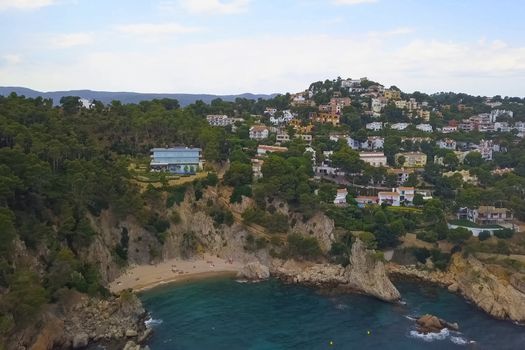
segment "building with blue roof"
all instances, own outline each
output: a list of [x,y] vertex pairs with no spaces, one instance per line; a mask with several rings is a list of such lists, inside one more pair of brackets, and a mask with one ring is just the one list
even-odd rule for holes
[[175,174],[193,174],[202,169],[202,152],[201,148],[176,147],[172,148],[155,148],[151,149],[151,158],[150,169],[156,171],[166,171]]

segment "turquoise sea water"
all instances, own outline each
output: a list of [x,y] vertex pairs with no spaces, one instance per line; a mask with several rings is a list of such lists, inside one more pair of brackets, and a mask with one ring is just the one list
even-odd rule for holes
[[[161,287],[142,294],[141,298],[150,312],[155,333],[149,344],[152,350],[202,350],[206,349],[221,350],[249,349],[253,350],[288,349],[503,349],[525,349],[525,327],[516,325],[510,322],[494,320],[459,297],[437,287],[406,282],[396,283],[406,305],[391,305],[366,296],[349,294],[330,295],[302,286],[286,285],[274,280],[258,283],[241,283],[227,279],[217,279]],[[445,331],[433,337],[417,335],[412,317],[424,313],[432,313],[451,322],[458,322],[461,328],[459,333]]]

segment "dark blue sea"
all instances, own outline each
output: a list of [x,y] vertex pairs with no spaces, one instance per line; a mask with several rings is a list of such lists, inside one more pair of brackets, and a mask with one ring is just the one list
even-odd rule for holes
[[[368,297],[354,294],[330,295],[302,286],[286,285],[274,280],[258,283],[242,283],[227,279],[215,279],[160,287],[142,294],[141,298],[152,316],[149,322],[155,332],[148,345],[154,350],[213,350],[342,349],[525,349],[525,327],[491,318],[461,298],[438,287],[407,282],[395,283],[403,296],[404,305],[393,305]],[[444,331],[434,336],[424,336],[415,332],[414,316],[430,313],[460,325],[460,332]]]

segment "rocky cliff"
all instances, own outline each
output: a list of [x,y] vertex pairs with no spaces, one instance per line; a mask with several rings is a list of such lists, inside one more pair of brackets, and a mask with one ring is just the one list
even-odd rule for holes
[[525,321],[525,294],[516,287],[512,277],[509,279],[506,274],[497,272],[498,269],[494,269],[472,256],[465,258],[458,253],[452,256],[451,262],[447,271],[430,271],[416,268],[415,266],[402,266],[393,264],[389,264],[388,269],[390,274],[413,277],[448,287],[449,291],[459,293],[482,309],[493,317],[521,322]]
[[400,299],[400,294],[388,277],[383,262],[375,257],[373,252],[366,250],[364,245],[358,238],[352,248],[352,256],[349,264],[346,268],[339,265],[327,264],[317,264],[305,262],[274,260],[271,269],[271,273],[275,276],[287,282],[294,283],[299,283],[321,287],[335,288],[354,291],[373,296],[379,299],[391,302]]
[[77,292],[64,290],[58,302],[48,306],[46,310],[35,323],[39,327],[29,327],[14,336],[15,340],[10,343],[8,349],[25,349],[38,350],[82,348],[93,342],[119,344],[124,344],[128,339],[141,343],[151,334],[151,330],[146,328],[144,322],[147,315],[138,298],[133,293],[124,293],[119,297],[114,297],[104,300],[90,298]]

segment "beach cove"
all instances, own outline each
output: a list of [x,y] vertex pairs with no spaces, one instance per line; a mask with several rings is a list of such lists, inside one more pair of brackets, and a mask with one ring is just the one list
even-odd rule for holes
[[[458,296],[436,286],[398,280],[396,284],[403,296],[403,304],[385,303],[370,297],[354,294],[332,294],[298,285],[287,285],[273,279],[258,283],[240,283],[230,278],[218,277],[189,283],[161,286],[139,294],[151,317],[148,323],[156,331],[148,344],[153,350],[176,349],[386,349],[521,349],[525,341],[525,328],[508,321],[495,320]],[[460,332],[445,331],[437,334],[423,335],[416,333],[414,318],[424,313],[432,313],[451,321],[459,322]]]

